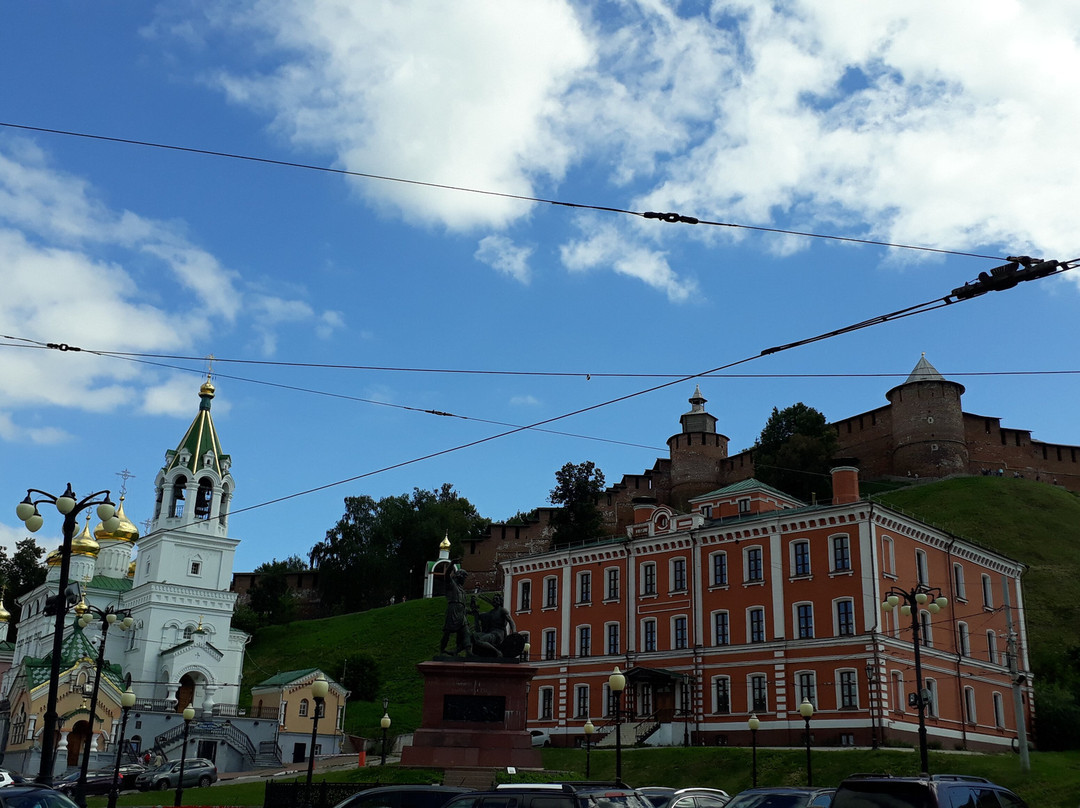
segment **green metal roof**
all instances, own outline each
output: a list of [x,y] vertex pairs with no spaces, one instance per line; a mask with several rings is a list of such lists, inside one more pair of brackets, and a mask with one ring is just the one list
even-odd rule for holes
[[86,585],[86,589],[94,589],[121,592],[129,592],[134,584],[131,578],[121,578],[107,577],[103,575],[95,575],[93,579]]
[[281,672],[255,685],[256,688],[269,687],[278,687],[289,684],[319,671],[318,667],[305,669]]
[[[81,627],[77,627],[64,639],[61,649],[61,663],[60,668],[62,672],[70,670],[82,659],[97,660],[97,650],[86,637]],[[26,657],[23,661],[30,689],[34,688],[49,681],[51,674],[51,665],[52,655],[50,653],[43,657]],[[103,678],[107,678],[120,690],[124,689],[122,666],[109,664],[106,660],[101,671]]]
[[796,498],[754,478],[749,478],[707,493],[693,497],[694,500],[720,496],[724,496],[758,490],[778,496],[790,501],[800,502]]
[[[208,380],[200,389],[200,409],[176,450],[168,451],[163,471],[167,472],[181,465],[194,473],[205,466],[202,459],[210,452],[212,458],[211,466],[221,478],[227,474],[228,463],[223,464],[230,456],[222,452],[210,412],[211,402],[214,396],[214,387]],[[188,455],[186,462],[181,464],[181,456],[186,451]]]

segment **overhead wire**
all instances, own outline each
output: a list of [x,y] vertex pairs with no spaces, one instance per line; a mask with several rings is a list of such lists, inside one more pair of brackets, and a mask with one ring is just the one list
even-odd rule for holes
[[[442,456],[474,447],[528,430],[532,430],[576,416],[620,403],[707,375],[739,366],[770,355],[814,342],[831,338],[897,319],[976,299],[969,297],[951,300],[947,297],[911,306],[811,337],[766,349],[757,354],[744,357],[695,374],[691,374],[589,405],[526,425],[513,427],[491,435],[394,463],[335,481],[285,495],[233,511],[233,515],[287,501]],[[1078,261],[1071,261],[1061,265],[1061,272],[1074,268],[1070,265]]]
[[[496,369],[372,365],[302,361],[267,360],[215,356],[212,361],[216,364],[232,364],[297,369],[336,370],[422,374],[466,375],[541,378],[614,379],[668,379],[685,377],[687,372],[651,373],[634,373],[591,370],[587,371],[500,370]],[[69,351],[85,351],[105,357],[205,362],[207,357],[194,355],[121,351],[77,347],[60,343],[48,343],[23,337],[0,334],[1,347],[13,347],[43,349],[50,348]],[[791,373],[701,373],[698,378],[745,379],[848,379],[871,378],[907,378],[911,371],[879,371],[875,372]],[[1080,375],[1080,369],[1054,370],[948,371],[948,377],[990,377]],[[181,370],[202,373],[203,371],[180,366],[161,365]],[[241,376],[221,377],[251,381]]]
[[0,121],[0,127],[105,142],[165,150],[359,178],[443,190],[577,209],[613,213],[666,222],[727,228],[867,245],[993,260],[1006,260],[1000,256],[870,239],[704,219],[672,212],[637,211],[615,206],[592,204],[475,188],[467,186],[404,178],[299,162],[254,156],[231,152],[61,129]]

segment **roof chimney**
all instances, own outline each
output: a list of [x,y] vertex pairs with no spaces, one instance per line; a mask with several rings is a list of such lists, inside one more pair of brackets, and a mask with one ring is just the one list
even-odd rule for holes
[[849,504],[859,501],[860,497],[859,487],[858,468],[854,466],[839,466],[831,469],[833,496],[833,504]]
[[657,508],[657,501],[655,497],[649,496],[640,496],[632,498],[633,514],[633,524],[639,524],[648,521]]

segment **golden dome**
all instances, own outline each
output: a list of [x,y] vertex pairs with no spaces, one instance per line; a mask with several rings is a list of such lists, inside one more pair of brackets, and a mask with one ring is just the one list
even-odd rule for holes
[[47,566],[52,567],[57,567],[61,565],[62,561],[62,555],[59,548],[47,554],[46,561]]
[[449,550],[451,546],[451,543],[448,537],[448,532],[447,532],[439,546],[440,550]]
[[0,589],[0,623],[7,623],[10,621],[11,615],[9,611],[4,608],[2,600],[3,600],[4,591]]
[[121,497],[115,516],[121,521],[115,532],[110,532],[105,529],[103,523],[99,523],[95,529],[94,536],[98,541],[118,540],[133,543],[139,539],[139,532],[135,525],[127,518],[123,506],[124,497]]
[[132,560],[128,565],[127,576],[130,577],[134,577],[135,573],[136,565],[136,561]]
[[215,395],[215,388],[209,377],[207,379],[200,388],[200,396],[207,396],[211,398]]
[[96,556],[100,550],[100,546],[96,540],[91,536],[89,528],[89,521],[87,521],[81,535],[73,540],[71,544],[71,555]]

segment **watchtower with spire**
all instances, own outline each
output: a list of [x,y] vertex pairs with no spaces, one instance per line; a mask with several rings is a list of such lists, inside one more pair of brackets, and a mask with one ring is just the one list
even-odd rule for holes
[[692,409],[680,416],[681,432],[667,439],[670,458],[670,504],[679,509],[685,509],[690,498],[713,489],[722,478],[722,461],[727,458],[729,438],[716,431],[717,418],[705,410],[706,399],[702,395],[699,386],[695,386],[695,392],[689,400]]
[[906,473],[927,477],[941,477],[951,474],[968,473],[969,453],[965,435],[961,397],[965,391],[964,386],[944,378],[923,354],[906,381],[888,391],[886,396],[890,403],[893,441],[892,464],[895,473]]

